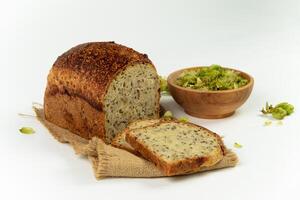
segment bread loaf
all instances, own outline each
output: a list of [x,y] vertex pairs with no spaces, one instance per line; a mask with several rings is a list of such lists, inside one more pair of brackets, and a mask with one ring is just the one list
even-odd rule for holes
[[222,159],[225,153],[225,148],[221,139],[218,135],[202,127],[189,123],[184,123],[176,121],[165,121],[147,127],[136,129],[132,129],[126,132],[126,141],[145,158],[153,162],[163,171],[166,176],[169,176],[187,173],[195,171],[201,167],[209,167],[214,165]]
[[44,104],[45,116],[47,120],[61,127],[66,128],[82,137],[89,139],[95,136],[102,138],[105,142],[110,143],[114,136],[125,128],[129,122],[141,119],[153,119],[159,117],[159,79],[155,67],[145,54],[141,54],[130,48],[111,42],[93,42],[79,45],[62,54],[55,62],[48,76],[47,86],[44,97]]

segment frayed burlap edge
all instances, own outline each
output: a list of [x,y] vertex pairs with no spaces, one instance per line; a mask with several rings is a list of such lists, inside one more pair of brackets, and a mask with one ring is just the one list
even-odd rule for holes
[[[94,172],[96,178],[99,179],[106,177],[139,177],[143,178],[152,177],[161,177],[165,175],[152,163],[144,159],[124,150],[116,148],[110,145],[105,144],[101,139],[95,137],[90,140],[87,140],[76,135],[67,130],[57,126],[49,122],[45,119],[42,105],[38,104],[34,104],[33,108],[36,114],[37,118],[49,131],[55,139],[62,143],[69,143],[73,148],[76,154],[86,156],[91,162]],[[222,160],[214,166],[210,167],[202,167],[190,173],[206,171],[235,166],[238,161],[236,154],[230,150],[227,150],[226,154]]]

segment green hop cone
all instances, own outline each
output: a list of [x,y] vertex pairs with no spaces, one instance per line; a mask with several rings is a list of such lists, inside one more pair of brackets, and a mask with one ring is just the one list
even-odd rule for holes
[[161,76],[159,76],[160,84],[160,89],[161,93],[166,94],[170,93],[169,92],[167,81],[166,79]]
[[173,118],[173,115],[171,111],[166,111],[163,116],[164,119],[168,119],[169,120]]
[[273,118],[281,120],[282,119],[287,115],[287,111],[281,107],[276,107],[273,109],[272,116]]
[[287,115],[289,115],[293,113],[294,111],[294,106],[286,102],[284,102],[279,104],[278,104],[274,107],[276,108],[280,108],[284,109],[287,113]]

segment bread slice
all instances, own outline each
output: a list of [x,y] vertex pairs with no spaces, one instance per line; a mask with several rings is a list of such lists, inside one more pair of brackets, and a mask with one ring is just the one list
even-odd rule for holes
[[118,148],[126,150],[134,154],[139,155],[139,154],[136,150],[132,148],[130,144],[127,143],[125,139],[126,133],[127,131],[138,128],[143,128],[160,122],[162,120],[158,119],[151,119],[147,120],[140,120],[130,123],[125,130],[117,135],[112,141],[111,145]]
[[161,169],[166,176],[170,176],[187,173],[197,170],[200,167],[206,167],[213,166],[223,158],[225,150],[225,148],[220,136],[205,128],[189,123],[184,123],[176,121],[164,121],[144,128],[127,130],[126,135],[126,141],[145,158],[151,161]]

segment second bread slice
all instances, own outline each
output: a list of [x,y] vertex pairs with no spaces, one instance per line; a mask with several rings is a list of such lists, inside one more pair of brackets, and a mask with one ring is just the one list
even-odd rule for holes
[[130,123],[125,130],[118,134],[112,141],[111,145],[118,148],[126,150],[134,154],[139,155],[139,153],[128,144],[125,139],[126,133],[127,132],[130,130],[140,128],[144,128],[144,127],[158,123],[162,120],[158,119],[147,119],[145,120],[140,120]]
[[126,141],[145,158],[151,161],[163,171],[165,175],[169,176],[183,174],[197,170],[200,167],[206,167],[213,166],[223,158],[225,148],[221,139],[218,135],[202,127],[189,123],[183,123],[175,121],[166,121],[143,128],[128,130],[126,133]]

